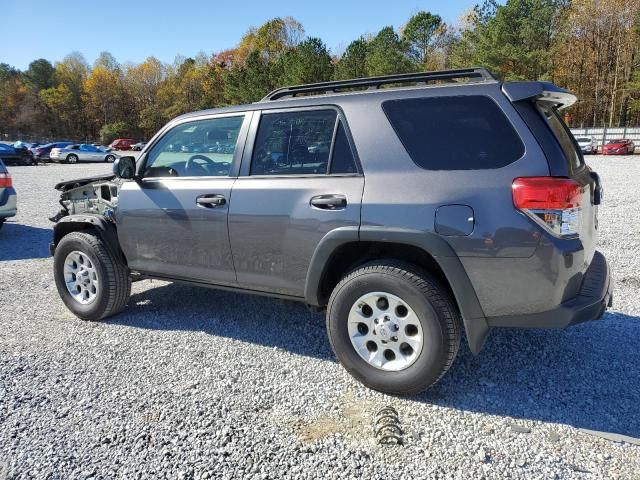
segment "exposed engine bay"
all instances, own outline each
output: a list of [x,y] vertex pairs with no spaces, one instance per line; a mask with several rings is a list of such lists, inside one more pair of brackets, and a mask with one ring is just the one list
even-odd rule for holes
[[79,179],[58,183],[54,188],[62,192],[60,202],[62,209],[57,214],[49,219],[55,222],[68,215],[77,214],[94,214],[101,215],[111,222],[115,222],[115,212],[117,207],[119,190],[123,181],[114,175],[105,175],[101,176]]

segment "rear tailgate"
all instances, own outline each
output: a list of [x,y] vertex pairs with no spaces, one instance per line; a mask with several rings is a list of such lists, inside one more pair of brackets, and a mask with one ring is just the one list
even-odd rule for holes
[[509,98],[536,137],[546,156],[549,166],[549,172],[552,177],[563,177],[573,179],[584,188],[581,206],[580,223],[578,230],[579,237],[584,249],[585,271],[593,257],[597,240],[597,207],[601,200],[602,190],[598,175],[586,165],[580,149],[575,139],[562,119],[560,111],[576,102],[576,97],[571,93],[548,82],[505,82],[502,86],[503,93]]
[[562,158],[555,157],[554,161],[562,163],[561,167],[565,168],[565,176],[578,182],[584,189],[581,206],[581,217],[579,227],[579,237],[584,247],[586,267],[593,257],[597,241],[597,212],[602,194],[602,190],[599,177],[585,163],[580,149],[573,136],[561,117],[557,106],[545,101],[536,101],[536,106],[559,144],[562,151]]

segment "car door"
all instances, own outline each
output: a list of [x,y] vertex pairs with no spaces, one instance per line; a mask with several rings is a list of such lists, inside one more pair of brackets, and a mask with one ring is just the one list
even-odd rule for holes
[[[188,118],[170,126],[138,161],[139,180],[124,183],[119,194],[117,220],[119,241],[131,269],[157,276],[233,286],[236,281],[228,235],[227,218],[232,186],[235,181],[251,114],[237,113],[235,114]],[[210,152],[196,154],[172,150],[171,145],[179,141],[197,141],[205,143],[211,138],[225,137],[234,147],[224,153]]]
[[303,296],[307,272],[316,248],[323,237],[332,230],[342,227],[352,227],[355,240],[360,223],[360,211],[364,180],[357,163],[355,152],[341,111],[330,107],[263,111],[254,115],[239,177],[233,188],[229,214],[229,231],[239,287],[299,297]]
[[97,160],[96,153],[92,147],[92,146],[85,144],[81,144],[79,147],[79,153],[78,153],[80,161],[89,161],[89,162]]

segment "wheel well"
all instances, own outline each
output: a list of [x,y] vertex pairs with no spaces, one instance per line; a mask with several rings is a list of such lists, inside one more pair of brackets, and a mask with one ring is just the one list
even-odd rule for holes
[[324,270],[320,281],[318,298],[321,305],[326,305],[333,289],[348,272],[370,261],[382,259],[390,259],[404,261],[427,271],[436,277],[449,292],[456,305],[455,296],[443,271],[433,256],[421,248],[411,245],[382,242],[351,242],[342,245],[335,250],[330,257]]
[[61,239],[68,234],[76,231],[91,230],[94,232],[99,233],[97,228],[90,223],[82,222],[64,222],[56,224],[54,229],[53,238],[53,243],[56,247]]
[[55,251],[55,249],[62,238],[69,233],[77,231],[85,231],[89,230],[94,233],[102,239],[108,249],[126,265],[128,264],[126,257],[121,249],[119,245],[115,226],[109,224],[105,225],[96,220],[97,224],[90,221],[74,221],[60,222],[55,225],[53,235],[53,241],[51,251],[52,255]]

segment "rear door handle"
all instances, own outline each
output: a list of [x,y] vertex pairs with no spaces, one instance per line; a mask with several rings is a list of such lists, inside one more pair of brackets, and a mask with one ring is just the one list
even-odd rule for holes
[[347,200],[344,195],[336,194],[329,194],[327,195],[320,195],[312,197],[310,201],[311,206],[319,209],[328,210],[340,210],[344,209],[347,205]]
[[208,194],[202,195],[197,197],[196,201],[197,205],[208,208],[214,208],[226,205],[226,199],[224,195],[216,194]]

